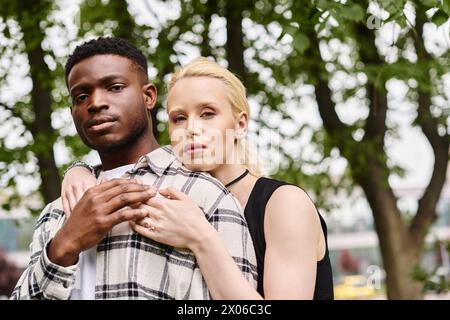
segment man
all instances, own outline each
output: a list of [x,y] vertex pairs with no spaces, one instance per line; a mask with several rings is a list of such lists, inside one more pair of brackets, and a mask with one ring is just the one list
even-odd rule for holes
[[[141,237],[130,229],[127,221],[143,219],[148,213],[138,205],[155,196],[155,188],[173,187],[189,195],[212,221],[244,275],[255,286],[256,263],[250,236],[243,217],[230,193],[215,180],[204,174],[187,171],[167,147],[159,148],[152,133],[151,112],[157,100],[156,88],[148,80],[146,60],[140,51],[123,39],[113,38],[100,38],[83,44],[76,48],[66,65],[66,81],[72,100],[72,116],[79,135],[86,145],[98,151],[102,164],[99,184],[87,191],[74,208],[69,218],[64,214],[60,198],[47,205],[38,220],[31,247],[31,260],[13,292],[12,299],[205,299],[210,296],[193,255],[189,250],[176,249]],[[220,216],[233,214],[238,219],[231,219]],[[144,183],[136,183],[136,178]]]

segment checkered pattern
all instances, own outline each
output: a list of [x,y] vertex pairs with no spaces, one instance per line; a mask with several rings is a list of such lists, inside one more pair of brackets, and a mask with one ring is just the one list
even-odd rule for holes
[[[141,236],[130,229],[127,222],[115,226],[111,231],[97,246],[95,299],[209,299],[210,295],[192,251],[170,247]],[[173,187],[190,196],[204,212],[209,222],[215,227],[230,253],[248,281],[256,288],[256,261],[252,242],[244,216],[236,200],[220,182],[206,173],[192,172],[183,167],[173,154],[170,148],[166,146],[158,149],[141,158],[131,171],[126,172],[125,177],[141,179],[145,183],[160,188]],[[77,266],[62,267],[54,264],[48,259],[45,249],[58,230],[62,227],[66,219],[60,198],[45,207],[37,223],[31,246],[31,257],[29,265],[22,275],[10,299],[68,299],[74,285]]]

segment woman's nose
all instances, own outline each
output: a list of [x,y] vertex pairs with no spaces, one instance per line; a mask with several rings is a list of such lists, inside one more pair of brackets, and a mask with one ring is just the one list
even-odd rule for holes
[[199,135],[201,132],[201,122],[194,118],[190,118],[188,122],[188,132],[190,136]]

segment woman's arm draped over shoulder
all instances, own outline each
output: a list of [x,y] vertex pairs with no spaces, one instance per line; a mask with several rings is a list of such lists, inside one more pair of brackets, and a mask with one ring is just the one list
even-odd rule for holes
[[[142,235],[152,239],[175,247],[188,248],[194,253],[197,262],[213,299],[262,299],[256,291],[256,265],[250,265],[251,260],[256,260],[253,254],[252,241],[245,227],[227,227],[227,223],[222,222],[223,229],[216,230],[206,218],[204,212],[185,194],[173,188],[158,191],[166,198],[153,198],[147,202],[147,208],[150,212],[149,219],[145,222],[135,223],[129,222],[133,229]],[[224,210],[223,214],[218,212],[214,219],[231,219],[229,223],[237,224],[239,219],[244,219],[237,211],[230,210],[232,201],[230,194],[222,199],[218,206],[217,210]],[[153,231],[141,226],[146,223],[152,226]],[[227,246],[221,236],[227,236]],[[231,257],[236,256],[237,261]],[[227,249],[231,248],[232,252]]]
[[90,170],[83,166],[74,166],[65,173],[62,184],[61,197],[62,201],[63,209],[66,215],[69,216],[73,209],[85,192],[88,189],[96,185],[96,179]]
[[[311,299],[313,295],[316,275],[318,232],[320,225],[314,205],[300,188],[283,187],[275,192],[268,204],[266,211],[267,216],[265,229],[267,247],[264,278],[265,284],[265,296],[269,299]],[[171,187],[169,191],[162,191],[163,195],[171,199],[156,198],[149,200],[148,204],[152,207],[149,222],[155,229],[151,232],[140,224],[130,223],[135,231],[156,241],[179,247],[186,247],[193,251],[209,290],[214,299],[263,299],[246,278],[228,251],[226,246],[216,230],[205,218],[203,213],[189,197]],[[234,241],[243,241],[237,237]]]

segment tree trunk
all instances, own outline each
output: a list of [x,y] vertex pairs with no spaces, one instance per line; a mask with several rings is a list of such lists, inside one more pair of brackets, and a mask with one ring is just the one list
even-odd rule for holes
[[225,17],[227,21],[227,40],[226,44],[227,58],[229,65],[229,69],[237,75],[247,88],[248,82],[244,59],[244,36],[242,28],[242,9],[240,4],[233,2],[226,2]]
[[388,299],[417,299],[421,297],[422,284],[413,280],[412,273],[414,266],[419,265],[424,242],[417,243],[411,236],[407,227],[401,219],[400,213],[396,203],[397,200],[391,189],[386,187],[384,179],[382,179],[383,171],[375,161],[370,161],[368,168],[366,173],[356,177],[358,184],[362,187],[373,213],[375,228],[379,241],[380,250],[386,275],[386,282]]
[[403,250],[396,252],[392,252],[384,250],[381,252],[383,253],[384,265],[386,273],[387,298],[391,300],[416,300],[422,298],[422,294],[423,284],[417,281],[412,280],[412,276],[413,268],[420,263],[421,258],[422,248],[417,248],[409,244],[408,246],[404,246]]
[[[31,132],[36,145],[35,154],[38,160],[39,170],[42,183],[41,186],[45,202],[48,203],[56,199],[60,196],[61,184],[60,176],[55,161],[53,147],[55,140],[55,135],[54,130],[51,125],[51,108],[50,83],[51,79],[50,71],[44,60],[44,53],[39,42],[34,48],[30,48],[27,52],[30,65],[31,76],[33,84],[31,95],[31,101],[35,117],[35,121],[31,127]],[[28,30],[24,30],[24,33],[34,34]],[[25,47],[29,48],[27,43]]]
[[[365,141],[365,147],[354,141],[348,128],[339,118],[336,112],[334,103],[331,98],[332,93],[327,84],[324,80],[319,80],[315,85],[316,97],[319,107],[319,112],[324,123],[325,129],[340,150],[342,155],[348,160],[355,183],[362,187],[372,211],[376,231],[379,241],[380,250],[386,275],[387,294],[389,299],[418,299],[421,295],[422,284],[414,281],[411,274],[415,265],[419,264],[424,241],[417,241],[411,235],[406,225],[401,219],[400,212],[396,204],[397,200],[388,183],[388,171],[383,162],[379,159],[380,153],[384,154],[383,145],[385,126],[385,119],[383,115],[387,108],[386,96],[377,92],[373,87],[368,86],[368,90],[371,100],[371,106],[365,138],[371,141]],[[373,145],[379,152],[375,152],[366,146]],[[355,157],[356,154],[361,154],[364,161],[360,161],[361,157]]]
[[217,0],[209,0],[206,5],[206,11],[203,16],[202,14],[204,28],[201,34],[202,38],[202,42],[200,48],[202,57],[207,57],[212,55],[209,36],[211,20],[212,20],[212,15],[216,12],[217,12],[218,5]]

